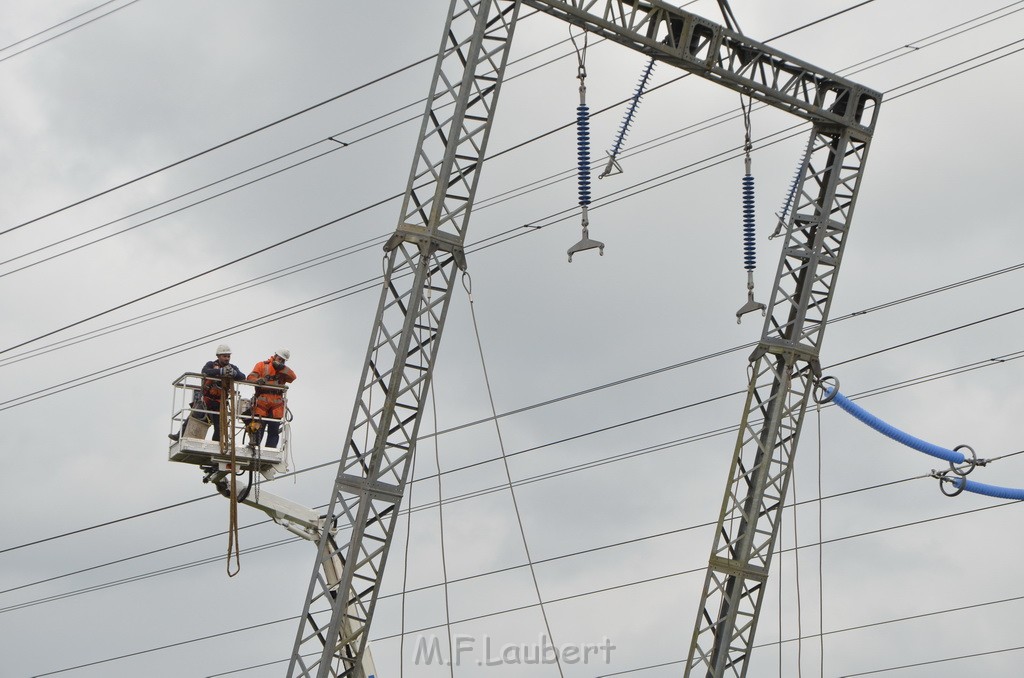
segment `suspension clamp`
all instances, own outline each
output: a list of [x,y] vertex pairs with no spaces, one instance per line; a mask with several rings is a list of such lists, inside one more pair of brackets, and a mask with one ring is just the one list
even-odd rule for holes
[[[949,469],[941,471],[931,470],[931,476],[939,480],[940,490],[945,495],[951,497],[957,496],[965,490],[967,481],[965,477],[977,467],[986,467],[991,460],[978,458],[973,448],[968,445],[959,445],[953,449],[959,452],[966,449],[971,456],[959,465],[949,462]],[[947,484],[954,484],[955,490],[951,492],[946,489]]]
[[813,398],[816,404],[823,405],[831,402],[839,391],[839,379],[831,376],[826,376],[818,379],[814,385],[813,390]]
[[[958,484],[957,479],[948,477],[949,470],[945,470],[940,472],[933,469],[931,472],[931,476],[939,480],[940,491],[947,497],[954,497],[962,493],[966,487],[966,480],[961,479]],[[952,484],[956,488],[952,491],[947,491],[946,484]]]

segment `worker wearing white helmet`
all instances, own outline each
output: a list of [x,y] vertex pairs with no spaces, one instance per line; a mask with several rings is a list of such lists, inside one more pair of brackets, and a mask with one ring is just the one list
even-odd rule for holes
[[[285,365],[290,358],[290,350],[281,347],[270,358],[256,364],[246,380],[257,383],[255,400],[250,413],[265,420],[265,426],[261,425],[254,435],[254,444],[259,445],[262,441],[264,429],[267,433],[266,447],[277,448],[279,443],[280,426],[287,409],[284,393],[288,385],[298,377],[292,369]],[[271,388],[261,388],[267,385]]]
[[[216,359],[207,362],[201,370],[204,377],[201,392],[193,402],[193,410],[192,417],[213,424],[213,441],[219,441],[220,433],[220,419],[219,415],[222,399],[224,395],[223,380],[226,377],[233,380],[244,380],[245,376],[238,367],[231,363],[231,348],[226,344],[222,343],[216,347]],[[173,433],[168,436],[176,442],[180,439],[181,434]]]

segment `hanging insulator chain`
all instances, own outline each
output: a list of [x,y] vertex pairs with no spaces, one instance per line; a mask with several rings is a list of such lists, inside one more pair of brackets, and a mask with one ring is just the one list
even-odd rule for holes
[[744,105],[741,99],[745,129],[745,141],[744,145],[745,157],[745,173],[742,180],[742,213],[743,253],[744,267],[747,273],[747,302],[736,312],[737,324],[741,322],[742,315],[760,310],[763,317],[766,313],[766,305],[754,300],[754,282],[753,273],[756,267],[756,238],[754,187],[754,179],[751,173],[751,155],[752,147],[750,123],[750,104]]
[[590,189],[590,154],[589,107],[586,102],[586,77],[585,58],[587,39],[585,33],[582,49],[578,47],[570,29],[570,37],[577,52],[579,88],[579,104],[576,110],[577,142],[578,200],[581,210],[582,239],[567,250],[568,258],[570,264],[574,253],[599,247],[599,253],[603,255],[604,243],[589,238],[589,225],[588,208],[591,200]]
[[618,155],[631,127],[639,104],[645,91],[656,62],[652,57],[645,68],[625,114],[612,148],[608,153],[609,158],[603,171],[598,177],[602,178],[623,172],[617,160]]

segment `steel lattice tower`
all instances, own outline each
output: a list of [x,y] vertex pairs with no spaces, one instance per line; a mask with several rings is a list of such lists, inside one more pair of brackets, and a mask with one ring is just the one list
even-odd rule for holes
[[[452,0],[398,226],[389,242],[386,275],[328,516],[353,526],[350,540],[338,546],[324,530],[289,668],[288,676],[363,676],[360,663],[394,529],[457,270],[465,267],[463,248],[479,173],[521,3],[807,120],[812,128],[761,338],[751,358],[751,377],[686,668],[686,676],[745,676],[808,397],[817,376],[821,341],[882,95],[659,0]],[[321,565],[343,562],[341,579],[321,575]]]

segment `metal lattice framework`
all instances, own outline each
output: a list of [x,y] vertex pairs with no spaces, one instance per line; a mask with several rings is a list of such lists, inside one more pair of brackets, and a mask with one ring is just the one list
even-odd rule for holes
[[819,377],[818,356],[870,138],[846,128],[815,124],[804,168],[796,210],[790,221],[762,337],[751,358],[751,379],[710,560],[685,675],[745,676],[802,424],[813,382]]
[[[383,289],[364,366],[362,382],[327,515],[353,527],[349,541],[336,545],[324,532],[289,666],[288,676],[363,676],[362,658],[412,456],[455,275],[465,265],[463,243],[519,5],[511,3],[492,11],[492,1],[453,0],[432,82],[431,91],[398,228],[385,247],[389,251]],[[344,562],[341,579],[333,583],[321,573],[321,563]]]
[[[685,675],[745,676],[808,396],[818,373],[818,356],[881,95],[660,0],[452,0],[399,224],[389,243],[385,280],[365,363],[362,380],[328,513],[335,521],[352,525],[351,539],[339,546],[325,529],[294,647],[288,676],[363,676],[362,657],[422,415],[457,268],[465,268],[463,243],[519,7],[521,3],[808,120],[814,124],[761,339],[751,358],[751,378]],[[320,574],[340,562],[341,577]]]

